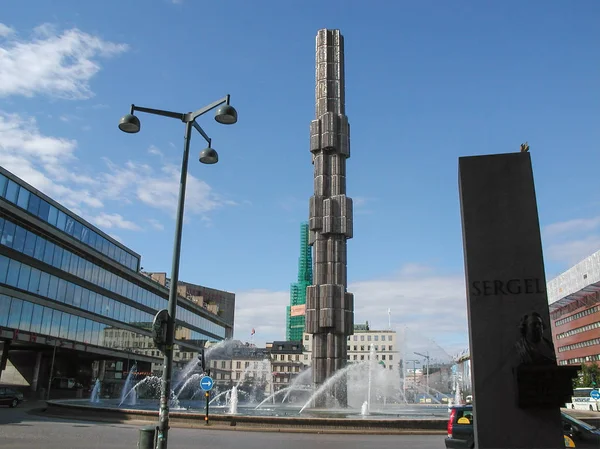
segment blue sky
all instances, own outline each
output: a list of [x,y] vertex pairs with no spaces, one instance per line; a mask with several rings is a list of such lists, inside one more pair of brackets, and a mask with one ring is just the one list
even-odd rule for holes
[[348,193],[355,201],[354,237],[349,243],[348,289],[356,294],[356,321],[387,328],[387,307],[392,309],[392,325],[400,330],[407,325],[409,347],[428,346],[433,352],[453,353],[467,346],[462,244],[457,184],[458,156],[516,151],[525,140],[531,145],[548,280],[600,248],[600,197],[596,177],[599,161],[600,65],[598,58],[600,3],[593,1],[563,2],[480,2],[240,1],[217,2],[178,0],[80,2],[4,1],[0,30],[0,163],[143,255],[144,269],[169,272],[183,131],[181,122],[141,114],[142,132],[132,136],[120,132],[116,125],[131,103],[187,113],[229,94],[240,115],[236,126],[220,126],[209,115],[199,120],[221,155],[219,165],[201,166],[196,158],[204,143],[198,134],[193,137],[181,276],[182,280],[237,292],[236,338],[247,339],[251,328],[257,328],[256,343],[284,338],[284,321],[290,283],[296,280],[300,222],[307,219],[313,171],[308,147],[309,123],[314,117],[314,51],[316,31],[321,28],[340,28],[346,41],[346,111],[352,127],[351,157],[348,161]]

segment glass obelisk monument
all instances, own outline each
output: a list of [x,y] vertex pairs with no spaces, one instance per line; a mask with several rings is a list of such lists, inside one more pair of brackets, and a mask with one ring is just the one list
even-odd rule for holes
[[[353,213],[352,200],[346,196],[346,159],[350,157],[349,126],[345,113],[344,40],[339,30],[318,30],[316,41],[316,118],[310,124],[310,148],[314,170],[314,195],[310,198],[309,215],[309,244],[313,246],[313,285],[307,286],[306,313],[306,332],[313,335],[312,350],[313,383],[316,389],[347,364],[347,336],[353,334],[353,321],[354,299],[352,293],[347,292],[347,240],[353,236]],[[342,378],[331,386],[329,393],[320,395],[313,405],[319,407],[327,405],[329,397],[334,397],[338,406],[347,407],[347,396],[346,379]]]

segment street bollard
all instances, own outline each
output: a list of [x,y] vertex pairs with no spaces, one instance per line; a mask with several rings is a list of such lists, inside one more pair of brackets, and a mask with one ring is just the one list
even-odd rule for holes
[[138,449],[154,449],[155,447],[156,430],[156,426],[145,426],[140,428],[139,432]]

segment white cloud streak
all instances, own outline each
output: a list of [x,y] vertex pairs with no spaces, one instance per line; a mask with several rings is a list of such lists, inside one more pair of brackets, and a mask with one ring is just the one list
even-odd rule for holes
[[128,45],[108,42],[74,28],[57,34],[51,25],[45,24],[35,29],[31,40],[27,41],[17,38],[15,33],[6,25],[0,24],[0,35],[6,39],[0,43],[0,98],[19,94],[30,98],[38,93],[64,99],[85,99],[94,96],[88,83],[100,69],[97,59],[113,57],[128,50]]
[[142,229],[137,224],[131,221],[124,219],[121,215],[116,213],[108,214],[104,212],[94,217],[90,217],[90,221],[102,229],[111,229],[116,228],[135,231]]
[[6,37],[11,35],[14,34],[15,30],[12,28],[4,24],[0,23],[0,38],[2,37]]
[[579,262],[600,249],[600,216],[594,217],[578,218],[552,224],[545,226],[542,233],[545,245],[545,255],[550,260],[561,263],[569,267]]

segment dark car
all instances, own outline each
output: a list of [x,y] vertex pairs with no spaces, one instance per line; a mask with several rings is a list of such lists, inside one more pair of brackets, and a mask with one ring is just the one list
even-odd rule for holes
[[11,388],[5,387],[0,387],[0,405],[7,405],[13,408],[15,407],[24,400],[22,393],[15,390]]
[[[474,420],[473,405],[461,405],[450,408],[450,416],[447,428],[448,436],[445,440],[445,446],[449,449],[470,449],[474,448],[474,430],[473,426]],[[600,446],[600,430],[580,420],[561,412],[563,431],[565,438],[565,447],[588,448],[598,449]],[[569,445],[573,442],[575,446]]]

